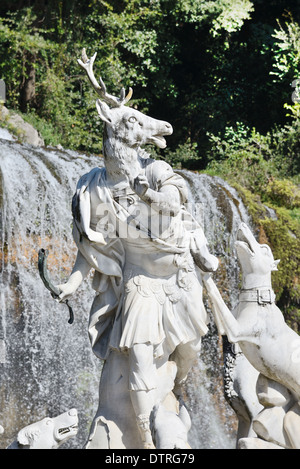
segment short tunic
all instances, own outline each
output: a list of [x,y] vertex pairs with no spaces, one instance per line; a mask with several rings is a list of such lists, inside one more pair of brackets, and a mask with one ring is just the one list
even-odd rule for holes
[[200,347],[200,339],[207,331],[207,316],[202,299],[202,286],[192,264],[182,277],[182,270],[168,277],[153,277],[141,270],[136,274],[136,265],[132,270],[128,265],[124,274],[125,283],[124,299],[120,321],[122,330],[119,344],[120,350],[126,350],[139,343],[152,344],[154,348],[154,357],[159,357],[165,354],[171,354],[179,344],[193,343],[196,348]]

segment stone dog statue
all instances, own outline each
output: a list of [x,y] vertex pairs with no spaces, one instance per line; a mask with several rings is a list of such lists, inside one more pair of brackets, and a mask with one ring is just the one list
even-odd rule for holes
[[[300,336],[287,325],[281,312],[275,303],[275,295],[272,289],[271,278],[271,272],[277,269],[279,260],[275,260],[269,246],[265,244],[259,244],[246,224],[242,223],[237,231],[236,249],[242,272],[242,288],[239,295],[239,300],[235,310],[231,313],[207,276],[205,282],[214,300],[213,309],[216,323],[221,334],[226,335],[231,343],[237,343],[245,357],[260,374],[256,383],[252,383],[256,390],[259,401],[265,408],[254,418],[253,428],[261,439],[269,441],[283,447],[292,448],[300,448],[300,408],[299,404],[300,394]],[[271,438],[272,430],[278,425],[281,429],[281,438]],[[254,448],[256,442],[251,439]],[[242,447],[246,447],[244,441]]]
[[68,411],[53,418],[45,418],[39,421],[25,427],[19,431],[16,440],[9,445],[6,449],[56,449],[69,439],[77,434],[78,428],[78,419],[77,410],[73,408]]
[[187,441],[188,441],[188,433],[191,427],[191,420],[184,404],[180,405],[177,413],[167,410],[162,404],[154,406],[151,417],[151,428],[156,449],[182,449],[191,448]]

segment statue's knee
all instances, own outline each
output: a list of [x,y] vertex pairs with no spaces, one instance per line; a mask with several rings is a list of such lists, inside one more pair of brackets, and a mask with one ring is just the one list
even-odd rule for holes
[[133,368],[137,367],[145,368],[152,367],[154,359],[153,356],[153,346],[150,344],[134,344],[132,348],[130,349],[129,353],[130,363]]
[[197,356],[198,351],[199,353],[199,346],[193,343],[194,342],[189,342],[184,344],[179,344],[171,356],[171,358],[175,360],[173,361],[179,360],[184,361],[188,360],[189,361],[193,361]]

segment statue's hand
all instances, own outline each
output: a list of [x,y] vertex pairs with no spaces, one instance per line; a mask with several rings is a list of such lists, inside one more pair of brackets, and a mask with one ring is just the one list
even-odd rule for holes
[[191,248],[191,253],[195,263],[203,272],[214,272],[218,269],[219,263],[219,259],[215,256],[209,252],[206,244],[203,245],[195,249]]
[[58,299],[60,302],[65,300],[67,299],[76,291],[77,287],[68,282],[67,283],[58,285],[56,285],[60,292]]
[[89,229],[86,234],[90,242],[91,241],[100,244],[104,245],[107,244],[105,241],[103,234],[101,232],[97,232],[91,229]]
[[134,179],[130,180],[130,185],[137,195],[142,198],[148,189],[149,188],[149,184],[148,180],[145,175],[140,174]]

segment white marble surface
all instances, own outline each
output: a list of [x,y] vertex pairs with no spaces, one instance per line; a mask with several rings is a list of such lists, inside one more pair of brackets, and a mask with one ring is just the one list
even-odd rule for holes
[[[202,301],[202,271],[216,271],[219,260],[208,251],[207,242],[202,228],[185,208],[187,201],[186,181],[165,162],[151,159],[142,146],[149,144],[162,148],[166,147],[166,138],[174,132],[170,123],[152,118],[125,104],[129,101],[132,91],[125,97],[123,90],[119,98],[109,95],[102,80],[96,81],[92,68],[95,58],[88,59],[84,51],[79,64],[86,71],[91,82],[100,97],[96,103],[97,111],[104,124],[103,149],[105,168],[95,168],[79,180],[73,202],[74,229],[73,234],[78,250],[76,262],[68,281],[59,286],[61,299],[66,299],[75,292],[91,269],[95,270],[93,285],[96,295],[91,309],[89,332],[94,353],[105,362],[100,384],[100,400],[87,448],[115,447],[128,448],[137,447],[152,448],[164,441],[158,430],[162,425],[158,422],[162,414],[164,421],[170,416],[170,427],[176,418],[180,428],[168,442],[171,449],[177,446],[182,428],[178,398],[183,383],[200,349],[202,336],[206,334],[208,317]],[[160,410],[150,426],[151,414],[159,406],[164,406],[165,414]],[[124,427],[131,434],[124,437]]]

